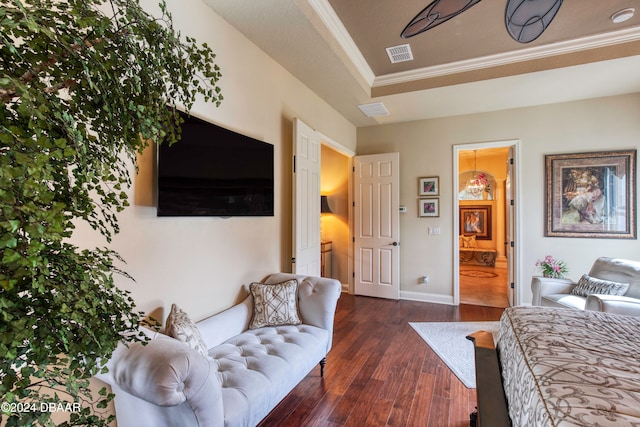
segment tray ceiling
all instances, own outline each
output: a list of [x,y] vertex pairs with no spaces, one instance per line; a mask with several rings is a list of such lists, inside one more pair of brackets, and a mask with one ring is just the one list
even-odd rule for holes
[[[640,16],[640,10],[629,20],[615,25],[610,18],[616,11],[638,5],[636,0],[565,0],[556,16],[544,33],[531,43],[518,43],[510,37],[505,27],[505,0],[484,0],[454,18],[421,34],[405,39],[400,34],[409,21],[428,5],[430,1],[408,0],[401,2],[373,0],[204,0],[210,7],[357,126],[481,112],[635,92],[640,91]],[[413,60],[391,63],[386,48],[409,44]],[[382,101],[390,114],[371,118],[365,116],[356,105]]]

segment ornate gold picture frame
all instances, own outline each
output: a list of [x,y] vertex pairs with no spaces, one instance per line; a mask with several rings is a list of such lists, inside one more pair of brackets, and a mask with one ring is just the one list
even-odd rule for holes
[[636,194],[636,162],[637,150],[621,150],[580,153],[545,155],[546,199],[546,220],[545,235],[549,237],[571,237],[633,239],[637,239]]

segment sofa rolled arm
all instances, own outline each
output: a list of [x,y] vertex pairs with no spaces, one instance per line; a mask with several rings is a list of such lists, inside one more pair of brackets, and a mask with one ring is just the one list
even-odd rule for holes
[[614,314],[633,316],[640,317],[640,299],[630,297],[609,295],[593,294],[587,296],[585,310],[597,311]]
[[538,306],[542,305],[541,298],[546,295],[557,294],[569,294],[575,285],[575,284],[572,280],[560,278],[550,278],[538,276],[534,276],[531,283],[531,287],[533,295],[532,305]]
[[119,348],[110,362],[110,376],[121,389],[139,398],[160,406],[177,406],[186,401],[191,408],[200,426],[219,426],[224,418],[220,383],[213,367],[214,362],[203,356],[180,341],[169,338],[157,338],[145,344],[135,343]]
[[312,276],[299,275],[288,273],[276,273],[267,277],[263,282],[269,284],[277,283],[295,278],[298,282],[298,296],[299,308],[303,323],[318,327],[327,330],[329,335],[327,354],[331,347],[334,322],[334,317],[338,300],[341,294],[342,286],[340,282],[336,279]]

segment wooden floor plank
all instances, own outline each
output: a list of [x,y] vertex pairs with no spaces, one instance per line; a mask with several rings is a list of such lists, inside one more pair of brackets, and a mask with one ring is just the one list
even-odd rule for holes
[[359,427],[361,426],[374,427],[378,426],[383,427],[387,425],[387,421],[393,404],[393,400],[381,399],[377,399],[373,404],[371,409],[366,412],[369,414],[363,424],[357,425]]
[[451,400],[440,396],[433,396],[430,406],[429,416],[427,426],[434,427],[451,426],[449,418],[449,409]]
[[[452,398],[451,401],[452,402],[449,408],[449,422],[451,426],[469,427],[469,416],[475,406],[475,401],[476,397],[474,393],[471,392],[476,389],[468,389],[459,381],[451,381],[451,396],[459,396],[459,398]],[[472,399],[474,403],[473,406],[469,406]]]
[[427,426],[432,409],[432,404],[434,393],[435,375],[422,372],[419,376],[415,391],[413,395],[413,400],[409,418],[407,426],[416,426],[420,425]]
[[386,399],[392,402],[395,400],[401,387],[402,387],[406,372],[406,366],[394,365],[388,372],[387,378],[383,378],[383,384],[382,384],[379,397],[382,399]]
[[[372,411],[384,409],[385,404],[376,408],[376,404],[380,402],[378,398],[380,389],[382,382],[378,380],[370,379],[363,388],[362,393],[359,394],[358,399],[353,406],[349,417],[345,420],[344,425],[358,427],[369,426],[367,420]],[[387,411],[387,415],[384,417],[386,422],[386,416],[388,416],[388,408]]]
[[313,410],[312,409],[302,425],[309,427],[323,427],[329,425],[337,425],[327,420],[342,397],[329,391],[318,401]]
[[435,389],[435,395],[447,399],[451,399],[451,383],[455,381],[457,378],[446,365],[443,361],[437,364],[436,375],[436,381],[434,385]]
[[274,426],[301,426],[330,427],[353,426],[392,426],[403,427],[444,426],[465,427],[469,425],[469,413],[473,411],[476,403],[475,389],[467,389],[410,326],[409,322],[456,321],[479,321],[498,320],[504,309],[469,305],[455,306],[408,301],[387,300],[343,294],[339,300],[335,318],[333,347],[328,356],[324,379],[320,378],[318,368],[314,369],[261,423],[259,427]]
[[423,358],[418,355],[416,355],[409,360],[402,383],[402,387],[399,389],[387,423],[390,426],[407,426],[411,412],[412,406],[423,364]]

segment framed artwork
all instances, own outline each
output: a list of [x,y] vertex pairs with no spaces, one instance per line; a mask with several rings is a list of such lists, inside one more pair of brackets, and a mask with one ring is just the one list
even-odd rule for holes
[[418,195],[419,197],[430,196],[439,196],[439,177],[425,177],[419,178],[419,188]]
[[418,214],[419,217],[439,217],[439,198],[431,198],[429,199],[419,199],[418,202],[419,205]]
[[571,237],[633,239],[637,239],[636,192],[636,162],[637,150],[621,150],[584,153],[545,155],[546,203],[546,221],[545,237]]
[[460,220],[460,235],[475,235],[478,240],[492,240],[491,229],[491,205],[483,205],[481,206],[459,206]]

